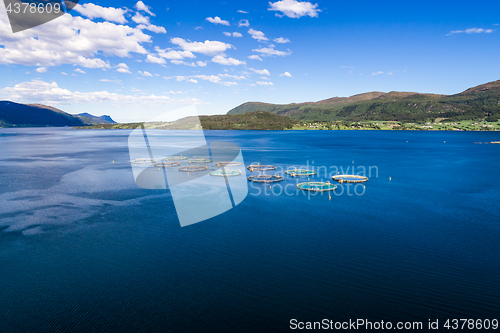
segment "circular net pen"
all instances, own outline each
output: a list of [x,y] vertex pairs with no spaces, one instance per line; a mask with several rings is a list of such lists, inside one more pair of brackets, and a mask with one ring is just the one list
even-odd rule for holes
[[136,159],[131,161],[131,163],[140,164],[148,164],[155,163],[156,161],[156,159],[144,158],[138,158]]
[[320,192],[331,191],[336,190],[337,186],[328,182],[307,182],[303,183],[298,183],[297,188],[302,190],[309,191]]
[[284,180],[283,177],[282,177],[278,175],[257,175],[255,176],[251,176],[247,178],[249,181],[261,183],[270,183],[279,182]]
[[317,174],[315,171],[303,169],[296,169],[292,170],[288,170],[284,173],[293,177],[297,176],[301,176],[303,177],[315,175]]
[[180,166],[180,162],[162,162],[160,163],[155,163],[154,166],[157,167],[161,167],[165,168],[172,167]]
[[249,170],[253,172],[254,171],[266,171],[275,170],[276,168],[275,166],[267,165],[250,165],[246,168]]
[[241,164],[240,162],[236,162],[232,161],[230,162],[219,162],[215,164],[217,167],[222,168],[220,167],[225,167],[240,166]]
[[243,173],[239,170],[217,170],[210,173],[211,176],[225,177],[238,176],[242,174]]
[[205,166],[183,166],[185,167],[181,167],[177,170],[181,171],[186,172],[197,172],[207,170],[207,167]]
[[187,162],[189,163],[209,163],[213,162],[213,160],[204,158],[198,158],[196,159],[192,159]]
[[187,160],[188,158],[188,157],[180,155],[181,156],[172,156],[165,158],[165,161],[170,161]]
[[340,183],[345,183],[343,182],[350,183],[361,183],[366,182],[369,180],[368,177],[361,176],[357,175],[335,175],[337,176],[333,176],[332,179],[339,182]]

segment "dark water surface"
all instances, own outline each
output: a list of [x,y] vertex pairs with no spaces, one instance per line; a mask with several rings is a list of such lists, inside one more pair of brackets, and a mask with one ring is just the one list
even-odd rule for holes
[[288,177],[279,185],[249,185],[249,196],[237,207],[209,220],[181,228],[168,190],[147,190],[136,187],[129,161],[127,138],[130,130],[2,129],[0,139],[0,332],[79,331],[265,332],[289,330],[289,320],[314,321],[326,318],[337,321],[361,318],[376,321],[423,321],[425,326],[429,318],[500,318],[500,145],[473,144],[500,140],[500,133],[476,132],[337,131],[205,131],[208,141],[231,141],[241,146],[245,163],[258,162],[282,167],[307,165],[324,168],[312,180],[328,180],[328,173],[372,167],[369,183],[339,187],[329,200],[328,194],[309,196],[294,190],[297,180]]

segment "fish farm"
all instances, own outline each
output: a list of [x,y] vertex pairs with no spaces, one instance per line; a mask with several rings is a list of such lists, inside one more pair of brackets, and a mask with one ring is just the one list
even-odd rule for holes
[[181,156],[172,156],[165,158],[165,161],[183,160],[187,160],[188,158],[188,157],[180,155]]
[[197,158],[199,159],[192,159],[187,162],[190,163],[210,163],[214,161],[210,159],[201,158]]
[[259,175],[251,176],[247,178],[249,181],[261,183],[270,183],[279,182],[284,180],[284,178],[277,174],[278,175]]
[[238,176],[242,174],[241,170],[217,170],[210,173],[211,176],[225,177]]
[[220,168],[221,167],[226,167],[239,166],[242,164],[238,162],[219,162],[215,164],[216,166]]
[[155,163],[154,166],[157,167],[164,167],[162,168],[173,167],[180,166],[180,162],[162,162],[160,163]]
[[335,175],[337,176],[333,176],[332,179],[339,182],[340,183],[346,182],[347,183],[361,183],[366,182],[369,180],[368,177],[361,176],[357,175]]
[[311,170],[301,169],[296,169],[292,170],[288,170],[284,173],[293,177],[298,176],[302,176],[304,177],[309,176],[316,175],[316,172]]
[[309,191],[319,192],[332,191],[336,189],[337,187],[336,185],[332,184],[329,182],[307,182],[303,183],[298,183],[297,188],[302,190]]
[[156,159],[141,158],[137,158],[137,159],[131,161],[131,163],[140,164],[147,164],[156,163]]
[[185,167],[181,167],[177,170],[181,171],[186,172],[196,172],[208,170],[206,166],[183,166]]
[[267,165],[251,165],[247,167],[247,169],[253,172],[254,171],[264,171],[275,170],[276,168],[275,166]]

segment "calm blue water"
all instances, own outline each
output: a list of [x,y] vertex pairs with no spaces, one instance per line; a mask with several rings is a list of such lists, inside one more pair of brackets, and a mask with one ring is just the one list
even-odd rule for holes
[[[340,194],[309,196],[290,190],[290,195],[269,195],[269,185],[251,185],[247,198],[235,208],[209,220],[180,228],[169,191],[140,189],[135,185],[129,161],[127,142],[128,131],[80,131],[68,129],[2,129],[0,136],[0,332],[53,331],[101,331],[243,332],[288,331],[290,319],[312,321],[326,318],[338,321],[361,318],[389,321],[424,321],[439,318],[498,318],[500,314],[500,145],[479,145],[474,143],[500,140],[500,133],[475,132],[323,131],[278,132],[266,131],[205,131],[208,141],[231,141],[241,146],[246,164],[257,162],[285,167],[306,165],[343,168],[374,167],[369,181],[356,189],[352,186]],[[287,177],[281,185],[293,189],[298,180]],[[321,170],[312,180],[329,180]],[[273,185],[276,194],[281,187]]]

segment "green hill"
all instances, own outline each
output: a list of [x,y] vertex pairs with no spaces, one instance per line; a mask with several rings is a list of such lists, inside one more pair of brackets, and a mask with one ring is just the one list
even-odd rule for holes
[[89,114],[76,115],[72,115],[53,107],[41,104],[22,104],[9,101],[0,101],[0,127],[28,127],[51,126],[59,127],[60,126],[83,126],[102,123],[115,123],[109,116],[96,117]]
[[266,111],[302,121],[344,121],[348,122],[371,121],[432,122],[441,119],[447,119],[451,121],[476,120],[497,121],[500,117],[500,80],[471,88],[459,94],[448,95],[425,94],[410,92],[391,92],[387,93],[373,92],[340,98],[336,97],[317,102],[295,103],[282,105],[253,102],[245,103],[229,111],[228,114],[241,114],[254,111]]

